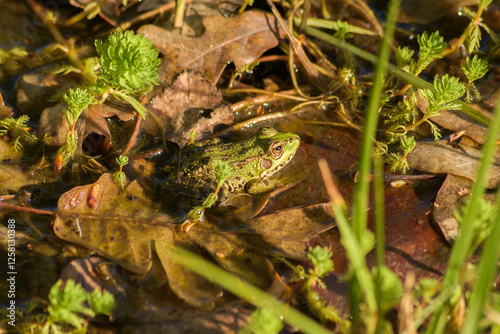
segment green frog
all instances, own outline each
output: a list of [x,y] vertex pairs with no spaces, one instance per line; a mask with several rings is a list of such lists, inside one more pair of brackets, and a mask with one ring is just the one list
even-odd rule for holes
[[224,204],[234,196],[245,194],[255,195],[273,190],[278,184],[269,178],[287,165],[295,154],[300,144],[300,137],[296,134],[279,132],[271,127],[262,127],[257,134],[247,139],[235,142],[224,143],[217,139],[187,145],[181,152],[180,169],[176,166],[168,164],[165,170],[169,179],[163,183],[162,187],[167,198],[180,207],[193,207],[202,204],[209,194],[214,192],[217,186],[217,180],[213,166],[223,162],[229,163],[233,167],[233,171],[223,184],[218,193],[218,204]]

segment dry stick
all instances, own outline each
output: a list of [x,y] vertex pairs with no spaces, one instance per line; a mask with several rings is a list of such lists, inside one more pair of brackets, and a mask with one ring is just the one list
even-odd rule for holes
[[46,26],[49,31],[54,38],[56,42],[68,48],[68,52],[66,54],[71,63],[76,67],[82,70],[84,69],[84,65],[81,62],[74,48],[74,42],[66,40],[52,21],[47,20],[46,13],[43,7],[39,3],[34,0],[27,0],[28,3],[32,8],[35,13]]
[[36,209],[33,208],[16,205],[0,201],[0,209],[2,208],[21,212],[25,212],[37,214],[42,215],[54,215],[55,213],[56,212],[46,210]]
[[130,138],[128,143],[124,150],[124,151],[120,154],[124,156],[128,154],[128,153],[134,145],[135,145],[140,128],[141,122],[142,122],[142,118],[139,114],[137,119],[135,127],[131,137]]
[[[324,77],[319,75],[319,71],[312,65],[309,59],[306,55],[304,51],[300,42],[293,35],[289,30],[272,0],[267,0],[267,2],[280,25],[287,35],[297,56],[301,62],[308,75],[312,78],[315,78],[319,80]],[[327,87],[329,83],[324,82],[320,82],[321,85]],[[293,71],[292,67],[289,71]]]

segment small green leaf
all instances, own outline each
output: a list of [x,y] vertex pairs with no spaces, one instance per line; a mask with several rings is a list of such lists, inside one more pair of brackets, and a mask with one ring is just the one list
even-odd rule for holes
[[462,65],[461,67],[469,82],[470,83],[479,79],[485,75],[488,71],[488,61],[481,59],[480,60],[476,54],[471,60],[468,56],[466,59],[466,66]]
[[234,167],[230,164],[226,162],[220,162],[212,166],[215,172],[215,173],[217,180],[218,187],[221,187],[225,180],[226,180],[231,176],[234,171]]
[[105,291],[103,294],[99,289],[95,289],[92,293],[88,295],[88,299],[89,307],[97,314],[101,314],[110,315],[113,310],[116,306],[115,300],[113,295],[109,291]]
[[50,305],[48,309],[51,318],[54,322],[61,323],[67,323],[72,325],[78,329],[82,328],[85,322],[79,313],[92,317],[96,316],[94,312],[82,304],[87,300],[87,293],[81,286],[70,279],[66,281],[64,289],[61,290],[62,280],[60,280],[50,289],[49,296]]
[[446,49],[447,45],[439,34],[440,32],[436,31],[429,35],[425,32],[421,35],[417,36],[417,40],[420,48],[418,61],[417,66],[415,71],[417,74],[424,70],[434,59],[438,58],[442,58],[441,52]]
[[116,160],[120,167],[122,167],[128,164],[129,160],[128,156],[126,156],[120,155]]
[[311,261],[314,267],[314,272],[318,277],[322,277],[334,270],[334,265],[331,259],[332,253],[326,247],[317,246],[313,248],[309,248],[309,252],[308,252],[307,256]]

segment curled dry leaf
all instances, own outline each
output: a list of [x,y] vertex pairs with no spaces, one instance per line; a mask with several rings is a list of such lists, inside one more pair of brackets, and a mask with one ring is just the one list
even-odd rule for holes
[[[184,72],[176,79],[174,83],[159,96],[154,99],[152,105],[151,112],[155,114],[160,121],[164,131],[166,131],[168,139],[182,146],[190,140],[191,133],[194,131],[196,140],[200,139],[205,132],[212,132],[215,125],[224,124],[230,124],[233,119],[233,115],[228,103],[222,99],[222,95],[213,84],[206,80],[201,74],[193,72]],[[145,124],[146,130],[151,133],[157,135],[163,135],[162,131],[154,121],[152,117],[148,117]]]
[[[76,126],[79,136],[79,146],[87,136],[93,133],[105,137],[111,142],[112,137],[108,126],[106,118],[116,116],[123,121],[128,121],[134,118],[134,113],[130,110],[123,110],[104,104],[91,104],[80,116],[77,122]],[[44,109],[41,116],[38,127],[38,138],[50,137],[45,144],[56,146],[61,146],[65,143],[67,135],[69,131],[69,126],[61,110],[67,106],[63,103]]]
[[164,56],[165,60],[160,75],[162,84],[169,84],[180,73],[188,69],[195,70],[201,73],[212,83],[216,83],[222,72],[229,63],[233,62],[237,70],[241,70],[245,64],[251,64],[267,50],[278,45],[281,33],[276,20],[273,15],[257,11],[247,11],[230,19],[218,16],[209,16],[202,19],[205,32],[202,36],[195,38],[181,35],[177,30],[171,31],[152,25],[145,25],[139,29],[138,33],[143,34],[152,41]]

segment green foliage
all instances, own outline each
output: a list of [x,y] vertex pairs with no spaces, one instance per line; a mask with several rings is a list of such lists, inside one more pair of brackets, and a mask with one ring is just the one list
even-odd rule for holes
[[428,105],[426,109],[425,116],[427,118],[438,115],[438,110],[459,110],[461,105],[456,100],[462,96],[465,92],[465,85],[459,82],[458,77],[451,77],[446,74],[439,80],[436,75],[433,85],[434,90],[426,89],[419,89],[419,94],[428,100]]
[[394,307],[399,304],[403,293],[403,288],[402,284],[397,275],[388,268],[384,266],[378,266],[373,268],[372,274],[376,288],[377,286],[378,293],[378,302],[380,306],[380,312],[386,313]]
[[283,326],[283,323],[280,317],[280,314],[276,313],[274,309],[270,308],[259,308],[252,313],[251,319],[239,332],[239,334],[248,334],[252,333],[259,334],[278,334],[281,330]]
[[[477,204],[479,208],[478,211],[478,215],[474,221],[472,222],[473,226],[472,232],[473,236],[472,243],[470,249],[471,254],[478,248],[489,235],[495,223],[495,219],[497,214],[497,207],[493,204],[483,198],[480,198]],[[469,203],[467,203],[458,209],[454,210],[455,217],[459,223],[459,225],[462,225],[464,220],[465,212],[468,208]]]
[[61,279],[50,289],[49,296],[50,305],[48,308],[51,320],[57,323],[65,323],[70,324],[80,330],[86,322],[84,318],[82,318],[82,314],[91,317],[95,317],[95,312],[82,304],[87,300],[88,295],[86,291],[82,288],[80,284],[76,284],[73,280],[67,280],[64,289],[61,289],[62,281]]
[[123,166],[127,165],[130,159],[126,156],[120,155],[116,160],[119,166],[119,171],[113,173],[113,181],[121,186],[123,191],[126,181],[126,175],[122,170]]
[[92,103],[94,99],[86,88],[78,88],[74,89],[70,88],[64,96],[64,101],[67,103],[68,107],[63,109],[63,113],[71,129],[74,125],[83,111]]
[[487,60],[479,59],[476,54],[471,60],[468,56],[466,59],[466,66],[462,65],[461,67],[469,82],[470,83],[479,79],[485,75],[488,71],[488,64]]
[[111,293],[107,291],[103,292],[97,289],[92,292],[93,293],[88,294],[87,298],[89,306],[96,314],[110,315],[112,311],[116,308],[116,303],[114,297]]
[[78,134],[75,129],[76,123],[81,114],[94,100],[94,98],[91,94],[88,89],[82,88],[78,88],[74,89],[69,89],[67,93],[64,95],[64,99],[68,106],[68,108],[63,108],[62,111],[67,121],[70,128],[65,144],[59,148],[57,155],[61,160],[61,166],[56,167],[59,171],[64,166],[65,166],[73,156],[76,151],[78,142]]
[[112,87],[128,92],[141,91],[159,83],[158,74],[158,68],[162,62],[158,57],[159,51],[154,47],[153,43],[142,35],[137,35],[130,31],[123,32],[119,29],[108,36],[107,41],[96,40],[95,44],[97,52],[99,56],[101,67],[101,77],[104,82]]
[[334,265],[331,259],[332,253],[325,247],[318,246],[309,249],[307,256],[311,261],[313,265],[313,269],[310,269],[310,274],[314,275],[319,278],[326,276],[330,272],[334,270]]
[[415,66],[413,58],[414,52],[415,51],[407,47],[403,47],[403,48],[398,47],[396,53],[396,63],[398,67],[405,71],[410,73],[413,72],[414,66]]
[[[63,284],[62,280],[57,281],[51,288],[49,294],[49,299],[48,314],[44,313],[34,313],[38,303],[31,303],[22,315],[23,321],[20,326],[21,332],[28,333],[54,334],[61,333],[86,333],[89,320],[99,314],[110,315],[112,311],[116,306],[113,295],[107,291],[103,293],[97,289],[90,293],[86,292],[81,285],[76,283],[70,279],[65,282],[64,288],[60,288]],[[89,307],[85,306],[87,302]]]
[[488,71],[488,64],[487,60],[479,59],[476,54],[471,60],[468,56],[466,59],[466,66],[462,65],[461,67],[468,81],[465,100],[469,103],[472,102],[472,97],[479,100],[481,97],[481,95],[475,86],[473,82],[483,77]]
[[308,255],[307,255],[313,265],[306,274],[306,272],[302,266],[293,266],[283,259],[294,271],[297,277],[296,279],[305,279],[304,290],[310,311],[323,322],[330,321],[335,322],[339,327],[341,332],[346,332],[349,327],[349,322],[341,318],[337,310],[332,306],[325,303],[315,288],[318,286],[324,288],[325,285],[321,278],[324,277],[334,270],[334,265],[331,259],[332,252],[326,247],[317,246],[313,248],[309,248]]
[[213,165],[212,168],[214,169],[217,180],[217,191],[218,191],[224,182],[231,176],[234,171],[234,167],[230,164],[226,162],[220,162],[218,163]]
[[23,67],[22,64],[26,62],[28,56],[28,52],[25,48],[21,47],[15,47],[8,50],[0,49],[0,66],[8,72],[12,74],[18,72]]
[[436,31],[429,35],[425,32],[421,35],[417,36],[417,40],[419,45],[420,50],[417,64],[414,75],[420,73],[435,59],[442,58],[441,52],[446,49],[447,45],[439,34],[440,32]]
[[336,31],[334,35],[334,37],[344,40],[353,36],[351,33],[351,27],[348,22],[339,20],[338,19],[336,27]]
[[386,161],[391,167],[391,171],[395,172],[398,171],[404,174],[409,170],[409,166],[406,158],[408,154],[412,151],[416,144],[414,137],[408,137],[404,135],[400,137],[400,146],[403,151],[403,154],[395,153],[390,154]]
[[28,131],[29,127],[27,123],[29,120],[29,116],[25,115],[22,115],[16,119],[11,117],[8,117],[0,121],[0,127],[4,129],[0,129],[0,136],[9,136],[11,140],[12,149],[16,151],[20,151],[22,149],[23,143],[33,144],[37,142],[37,137]]

